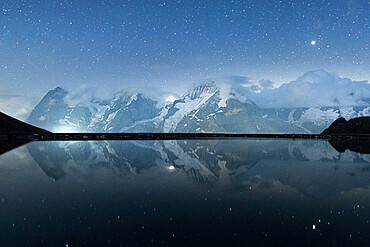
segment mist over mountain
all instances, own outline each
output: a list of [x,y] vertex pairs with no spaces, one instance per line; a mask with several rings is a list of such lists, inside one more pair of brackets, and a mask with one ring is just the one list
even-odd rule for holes
[[308,107],[322,107],[335,106],[342,107],[365,106],[370,106],[370,84],[366,81],[353,81],[348,78],[342,78],[334,74],[326,72],[325,70],[317,70],[315,71],[307,72],[294,81],[284,84],[277,88],[265,87],[263,85],[269,86],[269,84],[262,80],[257,89],[253,90],[248,89],[244,90],[246,96],[254,101],[258,105],[265,108],[285,108]]
[[[31,113],[28,119],[28,123],[56,132],[204,132],[249,133],[320,133],[339,117],[343,117],[347,119],[370,115],[370,110],[368,94],[370,85],[366,82],[357,82],[337,77],[324,71],[314,71],[305,74],[295,81],[272,90],[272,81],[260,81],[258,85],[252,83],[247,77],[232,77],[232,82],[222,81],[212,81],[191,89],[181,97],[170,103],[159,102],[138,91],[129,90],[120,92],[109,98],[102,99],[85,92],[79,96],[73,92],[68,92],[59,87],[49,91]],[[328,94],[324,98],[314,97],[313,92],[319,92],[323,95]],[[291,106],[295,96],[299,107]],[[337,99],[332,99],[333,95],[332,91],[339,92]],[[345,84],[349,85],[344,98],[344,88]],[[330,89],[337,83],[340,89]],[[277,101],[277,95],[281,95],[281,100]],[[316,106],[311,105],[313,101],[317,102]]]
[[108,100],[92,99],[88,102],[80,102],[73,106],[68,105],[68,92],[58,87],[48,92],[31,113],[28,122],[56,132],[84,131],[97,132],[221,132],[268,133],[299,132],[301,129],[287,123],[279,118],[269,118],[262,109],[257,106],[251,101],[246,100],[232,91],[225,93],[213,83],[196,87],[174,102],[163,107],[158,107],[158,102],[148,98],[139,93],[132,94],[124,92],[117,94],[112,98]]
[[20,120],[25,121],[29,116],[34,107],[38,102],[39,98],[35,97],[25,96],[23,95],[9,94],[6,91],[5,93],[0,91],[0,111],[12,116]]

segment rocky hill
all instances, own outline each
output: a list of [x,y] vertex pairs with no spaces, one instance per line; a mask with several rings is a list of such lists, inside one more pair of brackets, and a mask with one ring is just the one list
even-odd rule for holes
[[328,128],[321,133],[327,135],[349,134],[370,134],[370,117],[359,117],[357,118],[351,119],[347,121],[347,120],[343,118],[339,118],[332,123],[329,128]]
[[369,135],[370,133],[370,117],[361,117],[357,118],[351,119],[347,121],[347,120],[343,118],[339,118],[332,123],[327,129],[322,132],[323,135],[333,135],[350,134],[354,134]]

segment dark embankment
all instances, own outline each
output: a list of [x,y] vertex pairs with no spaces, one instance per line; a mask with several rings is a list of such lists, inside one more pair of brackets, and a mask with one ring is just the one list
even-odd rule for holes
[[370,117],[361,117],[357,118],[351,119],[347,121],[347,120],[343,118],[339,118],[332,123],[327,129],[322,132],[323,135],[370,135]]
[[[322,134],[325,135],[370,135],[370,117],[358,117],[360,118],[355,118],[348,121],[343,118],[339,118],[330,125],[330,127],[325,130]],[[362,153],[370,153],[370,145],[369,140],[341,140],[331,139],[330,143],[337,151],[341,152],[345,152],[347,149],[351,151]]]
[[366,154],[370,154],[370,143],[369,141],[359,140],[329,140],[329,143],[339,152],[345,152],[347,149],[351,151]]
[[47,134],[52,132],[50,132],[45,130],[28,124],[9,116],[1,112],[0,113],[0,135],[13,134],[24,134],[22,135],[29,134]]

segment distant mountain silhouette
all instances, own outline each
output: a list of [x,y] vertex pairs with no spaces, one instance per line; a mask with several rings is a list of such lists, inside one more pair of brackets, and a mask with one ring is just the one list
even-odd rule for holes
[[357,134],[370,134],[370,117],[357,117],[359,118],[350,119],[348,122],[347,120],[343,118],[339,118],[332,123],[327,129],[322,132],[322,134],[326,135]]
[[0,113],[0,135],[5,134],[41,134],[52,133],[50,132],[45,130],[31,125],[23,122],[7,115],[1,112]]

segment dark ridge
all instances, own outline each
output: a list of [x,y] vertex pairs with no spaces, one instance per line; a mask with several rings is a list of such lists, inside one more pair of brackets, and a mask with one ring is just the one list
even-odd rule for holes
[[31,125],[23,122],[7,115],[1,112],[0,113],[0,138],[1,140],[1,135],[18,134],[24,135],[41,134],[50,134],[51,132],[45,130]]
[[322,132],[322,135],[355,135],[359,134],[364,135],[370,135],[370,117],[358,117],[360,118],[355,118],[348,121],[343,118],[339,118],[332,123],[327,129]]
[[30,141],[26,141],[8,140],[1,140],[0,138],[0,155],[1,155],[9,151],[25,144],[29,142]]
[[332,146],[334,148],[339,152],[345,152],[347,149],[351,151],[360,153],[365,154],[370,154],[370,145],[369,141],[359,140],[329,140],[329,142]]

